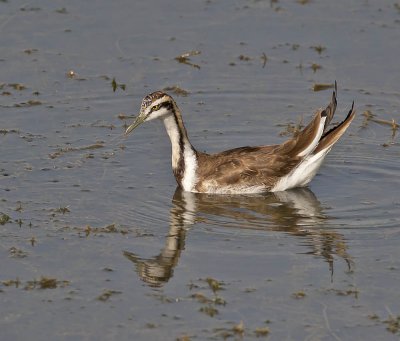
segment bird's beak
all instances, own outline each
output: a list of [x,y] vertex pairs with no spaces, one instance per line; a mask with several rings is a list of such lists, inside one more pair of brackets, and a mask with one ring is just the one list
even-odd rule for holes
[[144,116],[140,115],[136,118],[136,119],[133,124],[132,124],[126,129],[125,134],[126,135],[130,134],[134,129],[144,122],[145,118]]

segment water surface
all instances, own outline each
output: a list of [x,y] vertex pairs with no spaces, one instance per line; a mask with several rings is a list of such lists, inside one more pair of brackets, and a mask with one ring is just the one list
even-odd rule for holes
[[[400,177],[398,130],[391,122],[399,123],[398,57],[400,53],[400,7],[390,1],[234,1],[149,1],[138,4],[127,1],[108,2],[42,1],[0,1],[0,154],[0,258],[1,339],[90,339],[153,340],[196,339],[349,340],[399,339],[400,297],[398,286],[400,279]],[[328,104],[332,90],[313,92],[313,85],[338,81],[339,87],[337,121],[343,118],[354,99],[358,115],[350,128],[329,155],[319,173],[308,188],[273,194],[246,196],[218,196],[184,193],[177,189],[170,167],[170,147],[161,122],[145,124],[126,139],[123,135],[124,128],[139,109],[141,98],[151,91],[177,86],[189,92],[185,97],[171,91],[182,110],[192,143],[200,150],[211,152],[244,145],[278,143],[288,137],[288,127],[310,120],[313,111]],[[196,50],[186,63],[179,63],[174,57]]]

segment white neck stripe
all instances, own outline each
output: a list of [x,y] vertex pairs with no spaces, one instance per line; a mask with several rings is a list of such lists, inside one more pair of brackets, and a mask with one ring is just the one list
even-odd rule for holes
[[184,147],[184,153],[183,153],[185,169],[184,168],[184,173],[182,181],[182,186],[185,191],[192,191],[194,188],[197,182],[196,169],[197,171],[197,158],[193,150],[190,145],[191,144],[185,144]]

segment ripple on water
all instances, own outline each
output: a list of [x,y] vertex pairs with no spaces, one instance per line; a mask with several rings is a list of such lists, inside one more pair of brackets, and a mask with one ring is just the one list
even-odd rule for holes
[[[398,213],[400,202],[398,191],[400,187],[400,165],[398,152],[393,148],[383,148],[374,140],[365,140],[350,147],[344,147],[340,145],[333,149],[326,159],[324,166],[321,170],[322,176],[316,180],[324,195],[318,195],[328,208],[327,213],[335,219],[330,221],[329,225],[336,225],[341,228],[353,228],[370,229],[395,227],[399,225]],[[348,138],[344,141],[348,141],[352,138]]]

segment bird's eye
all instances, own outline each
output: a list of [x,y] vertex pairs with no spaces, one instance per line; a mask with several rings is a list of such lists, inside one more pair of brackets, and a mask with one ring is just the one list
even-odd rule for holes
[[160,104],[155,106],[153,108],[154,112],[155,111],[160,109]]

